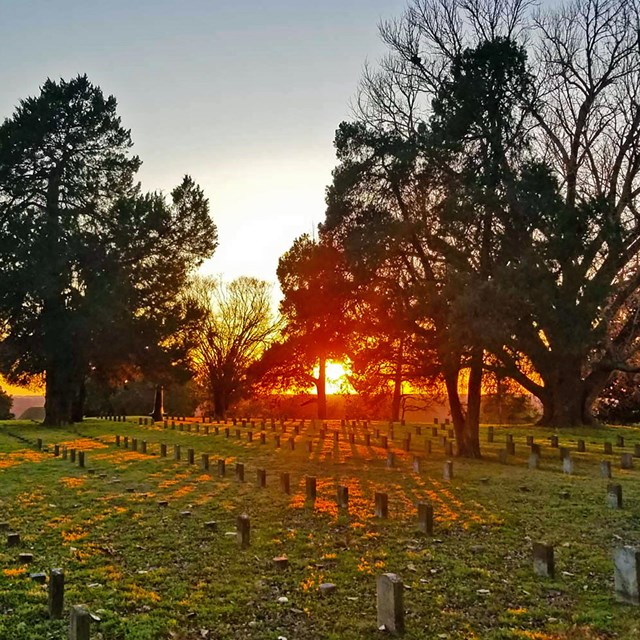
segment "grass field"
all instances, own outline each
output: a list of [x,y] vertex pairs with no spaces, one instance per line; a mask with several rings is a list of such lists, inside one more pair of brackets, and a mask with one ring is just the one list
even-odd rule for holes
[[[364,426],[342,428],[331,421],[324,439],[307,423],[295,437],[295,451],[287,445],[295,423],[265,429],[265,444],[260,444],[259,428],[226,425],[191,431],[140,425],[137,419],[125,423],[93,420],[63,430],[16,422],[0,423],[0,521],[7,522],[0,547],[0,639],[66,638],[68,619],[48,620],[46,587],[28,576],[62,566],[66,577],[65,608],[85,603],[94,616],[91,638],[145,640],[160,638],[350,639],[383,637],[376,624],[375,577],[384,572],[396,572],[405,583],[406,638],[489,639],[640,638],[640,608],[617,603],[614,596],[612,550],[625,544],[640,545],[640,458],[631,470],[620,470],[620,454],[640,443],[640,429],[623,428],[560,432],[560,446],[570,447],[576,474],[563,475],[559,450],[550,446],[551,431],[530,427],[495,427],[495,443],[486,444],[486,426],[482,432],[484,461],[454,460],[454,479],[443,481],[444,452],[430,425],[395,427],[392,446],[396,460],[392,468],[373,430],[387,431],[387,424],[370,424],[371,446],[364,446]],[[546,580],[532,574],[531,546],[536,540],[555,545],[556,578]],[[416,502],[432,502],[435,514],[434,536],[421,535],[416,528]],[[86,452],[86,469],[52,454],[54,443]],[[241,550],[236,539],[236,518],[245,512],[251,519],[251,545]],[[533,435],[542,448],[540,470],[528,470],[525,435]],[[624,509],[606,507],[606,485],[612,481],[622,485]],[[389,493],[389,519],[374,517],[374,492]],[[497,454],[508,433],[513,434],[517,453],[500,465]],[[318,494],[314,505],[305,500],[305,476],[316,476]],[[337,485],[349,487],[349,512],[336,507]],[[600,478],[600,460],[612,461],[613,480]],[[4,539],[8,530],[21,534],[21,545],[8,548]],[[290,472],[291,492],[288,496],[280,486],[279,472]],[[233,472],[237,461],[245,464],[245,481],[240,483]],[[289,566],[283,572],[272,561],[275,556],[288,556]],[[318,585],[331,582],[338,588],[330,595],[321,595]],[[257,469],[266,469],[267,488],[256,484]],[[18,553],[33,553],[32,564],[19,564]],[[218,476],[217,458],[226,459],[226,477]],[[405,433],[412,433],[410,453],[401,449]],[[202,453],[210,455],[210,470],[199,467]],[[614,442],[612,455],[603,455],[603,441]],[[413,469],[413,455],[423,456],[419,473]],[[586,440],[586,453],[577,453],[577,438]],[[173,460],[173,445],[181,445],[181,461]],[[195,465],[186,461],[189,448],[195,449]],[[625,437],[625,448],[615,447],[617,434]],[[169,457],[160,458],[160,443],[166,443]],[[433,440],[431,454],[423,455],[428,439]],[[45,451],[37,451],[36,439],[43,439]],[[340,431],[339,442],[334,444],[332,431]],[[138,451],[131,451],[132,437],[137,439]],[[144,439],[148,453],[139,451]]]

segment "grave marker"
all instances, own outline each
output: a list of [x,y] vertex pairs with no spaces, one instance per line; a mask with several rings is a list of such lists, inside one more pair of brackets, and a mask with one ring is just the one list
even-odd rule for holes
[[375,492],[374,501],[375,499],[375,516],[379,518],[388,518],[388,494],[380,492]]
[[306,490],[306,499],[311,502],[315,502],[317,494],[317,488],[316,477],[310,476],[306,476],[305,482]]
[[347,486],[338,486],[337,491],[337,502],[338,508],[344,509],[348,509],[349,503],[349,494]]
[[612,477],[611,466],[611,462],[604,460],[600,462],[600,477],[609,479]]
[[395,574],[391,573],[385,573],[378,577],[376,581],[377,621],[378,629],[382,629],[394,633],[402,633],[404,630],[404,615],[403,594],[404,586],[401,579]]
[[283,492],[290,495],[290,474],[287,472],[280,472],[280,486]]
[[85,606],[81,605],[76,605],[71,607],[70,616],[69,640],[90,640],[90,626],[91,618],[89,612]]
[[449,481],[453,479],[453,461],[449,460],[448,459],[445,463],[443,473],[443,479]]
[[241,514],[237,519],[237,540],[240,548],[245,549],[250,546],[250,517],[246,514]]
[[554,550],[553,546],[542,543],[533,543],[533,569],[535,574],[541,577],[549,578],[553,578],[555,573],[554,558]]
[[50,618],[55,619],[61,618],[63,614],[64,596],[64,571],[60,568],[55,568],[50,571],[48,589],[48,613]]
[[418,529],[423,533],[429,535],[433,535],[433,507],[431,504],[422,502],[418,504]]
[[607,485],[607,504],[610,508],[617,509],[622,509],[622,489],[621,485],[617,484],[611,484],[611,483]]
[[623,602],[636,605],[640,605],[640,551],[636,548],[629,546],[625,546],[614,551],[614,581],[616,598]]

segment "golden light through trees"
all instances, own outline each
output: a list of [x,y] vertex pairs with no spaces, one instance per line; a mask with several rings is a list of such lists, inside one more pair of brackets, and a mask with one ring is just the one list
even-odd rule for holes
[[[326,390],[328,395],[341,394],[353,394],[355,391],[349,382],[348,377],[351,371],[347,362],[341,362],[329,361],[326,366]],[[318,375],[318,369],[317,365],[314,369],[314,376]]]

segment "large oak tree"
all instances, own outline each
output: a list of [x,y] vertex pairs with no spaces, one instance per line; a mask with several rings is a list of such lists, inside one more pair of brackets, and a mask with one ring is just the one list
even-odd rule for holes
[[[440,352],[451,361],[453,371],[462,364],[471,368],[475,397],[479,398],[481,372],[489,351],[499,375],[509,375],[542,400],[545,425],[591,424],[591,404],[614,371],[636,370],[633,359],[640,345],[634,303],[640,282],[636,263],[640,249],[640,218],[637,207],[640,184],[640,50],[637,45],[638,3],[619,0],[583,0],[538,13],[522,0],[413,0],[402,18],[382,24],[381,33],[391,52],[379,68],[366,71],[359,103],[361,125],[369,138],[365,145],[385,149],[370,160],[370,183],[383,172],[367,203],[372,210],[383,201],[396,200],[390,218],[406,223],[389,231],[391,237],[403,239],[392,248],[424,286],[415,299],[424,305],[440,301],[427,312],[455,340]],[[503,41],[522,47],[525,54],[521,84],[481,84],[483,64],[477,53]],[[344,145],[345,158],[337,178],[348,181],[360,149],[352,137]],[[429,252],[422,256],[415,242],[415,229],[430,229]],[[515,138],[499,123],[510,110]],[[462,67],[474,54],[478,74]],[[430,144],[420,147],[419,138],[433,142],[440,138],[440,152]],[[463,172],[475,164],[477,181]],[[479,408],[470,401],[465,419]],[[436,270],[426,269],[425,257]]]

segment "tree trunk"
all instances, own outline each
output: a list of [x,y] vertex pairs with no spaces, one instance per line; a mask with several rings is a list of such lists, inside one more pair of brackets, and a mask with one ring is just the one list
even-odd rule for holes
[[391,420],[397,423],[400,419],[400,414],[402,391],[402,385],[403,379],[402,375],[403,371],[403,340],[401,339],[400,341],[394,374],[394,383],[391,410]]
[[567,361],[557,368],[552,376],[548,376],[544,381],[544,392],[538,396],[543,406],[543,415],[538,424],[544,426],[557,428],[583,426],[593,426],[596,422],[592,414],[592,407],[599,393],[609,378],[610,373],[592,374],[587,380],[583,380],[579,361],[573,362]]
[[319,420],[325,420],[327,416],[326,384],[326,357],[322,355],[319,359],[319,368],[318,377],[315,383],[317,391],[317,416]]
[[461,450],[464,445],[465,437],[464,433],[465,429],[465,418],[458,392],[458,381],[459,371],[455,369],[444,371],[444,376],[450,409],[452,417],[455,435],[458,443],[458,454],[462,455]]
[[59,365],[51,365],[47,368],[46,375],[45,408],[45,416],[43,424],[47,426],[62,426],[68,424],[72,421],[73,387],[69,376],[65,368]]
[[71,418],[72,422],[82,422],[84,417],[84,409],[86,397],[86,385],[83,377],[78,384],[77,389],[72,404],[72,413]]
[[224,419],[225,415],[226,408],[224,398],[224,394],[220,390],[216,389],[213,393],[214,415],[216,419]]
[[157,385],[155,389],[154,400],[154,404],[153,409],[151,415],[153,421],[157,422],[162,420],[164,415],[164,389],[162,385]]
[[467,411],[465,429],[465,442],[464,449],[466,457],[481,458],[479,436],[479,427],[481,403],[482,380],[483,376],[484,364],[483,360],[484,352],[481,347],[475,347],[472,354],[467,393]]
[[[457,444],[457,455],[461,457],[472,458],[481,458],[479,442],[478,427],[479,423],[476,419],[475,425],[469,422],[469,417],[464,414],[458,391],[458,387],[459,369],[450,369],[444,372],[445,384],[447,392]],[[478,407],[477,412],[479,416],[479,400],[476,400]],[[477,384],[474,378],[474,389]],[[471,387],[471,376],[469,386]],[[472,411],[476,411],[475,407]]]

